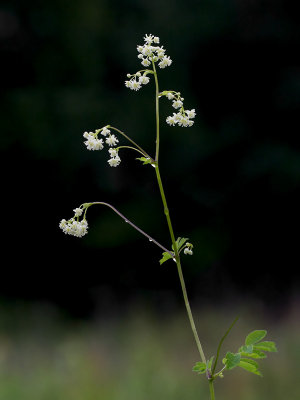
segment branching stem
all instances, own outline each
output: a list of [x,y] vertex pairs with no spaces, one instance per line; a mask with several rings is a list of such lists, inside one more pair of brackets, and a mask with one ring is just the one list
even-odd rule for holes
[[93,205],[103,205],[108,207],[111,209],[122,218],[122,219],[136,230],[146,237],[149,241],[154,243],[155,244],[163,250],[168,253],[172,256],[172,259],[174,257],[174,253],[166,248],[137,226],[133,223],[120,212],[114,207],[110,204],[105,202],[93,202],[89,203],[86,203],[83,205],[85,209],[85,215],[86,213],[87,208]]
[[133,144],[144,156],[150,158],[152,161],[152,157],[149,156],[146,151],[142,149],[139,145],[123,132],[120,130],[116,128],[109,125],[106,127],[114,130],[120,134]]

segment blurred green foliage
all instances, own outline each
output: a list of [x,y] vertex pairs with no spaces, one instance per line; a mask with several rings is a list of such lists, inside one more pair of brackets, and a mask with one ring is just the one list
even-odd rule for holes
[[[204,378],[192,372],[192,367],[199,359],[192,335],[188,327],[186,315],[178,312],[160,317],[148,308],[146,304],[138,304],[128,312],[106,318],[101,315],[88,322],[68,320],[50,306],[17,306],[0,312],[0,400],[17,400],[80,399],[89,400],[100,398],[111,400],[140,399],[151,400],[155,398],[170,400],[208,398],[208,386]],[[282,320],[265,314],[258,304],[240,304],[241,318],[223,345],[223,354],[235,348],[253,327],[266,327],[278,345],[278,353],[268,355],[261,367],[263,378],[248,373],[240,369],[225,374],[224,379],[216,381],[216,397],[225,400],[264,400],[268,399],[279,400],[286,398],[298,400],[300,395],[300,387],[298,381],[298,366],[300,359],[298,305],[296,301]],[[227,328],[228,322],[235,317],[236,305],[228,304],[217,309],[199,307],[194,310],[200,333],[205,346],[207,358],[216,353],[217,342]]]

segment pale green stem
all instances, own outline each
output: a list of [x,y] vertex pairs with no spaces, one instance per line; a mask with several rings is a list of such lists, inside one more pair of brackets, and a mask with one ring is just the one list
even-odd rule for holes
[[159,153],[160,137],[159,129],[160,127],[159,120],[159,90],[158,79],[156,70],[155,65],[156,64],[152,61],[154,75],[155,81],[156,92],[155,96],[156,112],[156,151],[155,160],[158,164]]
[[124,149],[122,148],[130,149],[134,150],[138,152],[144,156],[145,156],[145,154],[136,148],[131,146],[118,146],[117,149]]
[[191,327],[196,343],[202,362],[206,363],[206,359],[203,350],[197,331],[189,302],[181,265],[180,258],[176,244],[176,242],[170,216],[164,191],[160,174],[158,164],[155,169],[158,183],[163,204],[164,208],[164,212],[166,217],[173,246],[177,268],[182,290],[183,295],[185,304]]
[[151,157],[135,142],[123,132],[116,128],[109,125],[107,127],[116,131],[124,137],[129,141],[145,156],[151,159],[152,161],[152,157]]
[[194,321],[188,297],[180,260],[180,258],[177,247],[174,233],[169,212],[161,178],[158,164],[159,152],[159,92],[158,79],[154,63],[153,61],[153,66],[156,88],[156,154],[155,158],[156,162],[155,168],[157,180],[163,204],[164,208],[164,212],[166,217],[169,230],[170,234],[176,261],[178,273],[180,281],[185,304],[189,320],[191,327],[202,362],[206,363],[206,359],[204,353],[197,331]]

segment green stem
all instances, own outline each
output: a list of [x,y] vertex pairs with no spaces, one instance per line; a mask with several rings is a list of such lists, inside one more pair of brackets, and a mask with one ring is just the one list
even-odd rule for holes
[[215,400],[215,395],[213,381],[212,379],[210,380],[209,381],[210,394],[211,400]]
[[155,80],[156,92],[155,96],[156,112],[156,150],[155,161],[158,162],[159,154],[160,137],[159,128],[159,90],[158,79],[156,70],[155,65],[156,64],[152,61],[154,76]]
[[170,216],[164,191],[160,174],[158,165],[155,166],[156,174],[161,196],[164,208],[164,211],[167,221],[171,238],[177,266],[178,273],[181,285],[183,295],[186,308],[190,324],[202,362],[206,363],[206,358],[198,335],[190,305],[188,297],[180,260],[180,258],[176,244],[176,242]]
[[206,363],[206,359],[204,353],[197,331],[191,309],[188,297],[180,260],[180,258],[177,247],[174,233],[165,195],[161,178],[158,164],[159,152],[159,91],[158,80],[154,62],[152,61],[155,80],[156,88],[156,152],[155,159],[156,163],[155,168],[157,180],[163,204],[165,216],[166,216],[167,222],[175,256],[175,259],[177,266],[178,273],[180,281],[185,304],[189,320],[191,327],[202,362]]
[[127,148],[125,149],[130,149],[134,150],[138,152],[144,156],[146,155],[138,149],[134,147],[130,146],[118,146],[117,149],[122,149]]
[[109,125],[106,127],[114,130],[120,134],[133,144],[142,154],[151,159],[153,158],[151,157],[135,142],[130,138],[123,132],[116,128]]

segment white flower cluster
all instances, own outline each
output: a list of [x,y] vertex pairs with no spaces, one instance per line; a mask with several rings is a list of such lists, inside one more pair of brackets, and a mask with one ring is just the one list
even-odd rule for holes
[[88,224],[85,218],[84,218],[80,221],[79,222],[79,218],[82,214],[83,210],[81,208],[77,208],[73,210],[75,214],[74,217],[69,220],[62,219],[59,225],[59,226],[65,234],[67,234],[78,237],[82,237],[87,234]]
[[112,167],[116,167],[120,164],[121,160],[119,156],[118,155],[118,149],[116,148],[111,148],[109,149],[110,157],[111,157],[108,161],[109,165]]
[[138,53],[138,58],[142,60],[141,63],[143,66],[148,67],[152,62],[157,62],[159,61],[158,65],[161,69],[171,65],[172,61],[169,56],[166,56],[165,53],[166,50],[161,46],[154,46],[153,43],[158,45],[160,41],[159,37],[155,36],[151,34],[146,34],[144,38],[145,44],[143,45],[138,45],[137,48]]
[[[102,150],[104,147],[104,139],[99,139],[98,137],[99,133],[105,137],[105,143],[110,147],[116,146],[119,141],[115,135],[110,133],[112,132],[106,127],[95,130],[95,132],[84,132],[83,137],[87,139],[84,143],[88,150]],[[108,161],[109,165],[115,167],[119,165],[121,161],[120,157],[118,155],[118,150],[110,148],[109,151],[111,157]]]
[[[159,44],[160,38],[151,34],[146,34],[144,38],[145,44],[137,46],[138,58],[141,59],[141,63],[144,67],[148,67],[154,62],[158,62],[158,65],[161,69],[171,65],[172,61],[169,56],[164,55],[166,50],[161,46],[157,46],[153,44]],[[150,79],[147,74],[154,72],[151,70],[142,70],[133,75],[127,74],[127,76],[130,80],[125,81],[125,84],[129,89],[137,91],[144,85],[148,83]],[[143,72],[143,75],[140,73]]]
[[185,127],[191,127],[194,123],[195,122],[191,120],[196,117],[195,109],[189,110],[185,110],[183,106],[183,102],[184,98],[180,96],[180,92],[169,91],[165,91],[160,95],[164,95],[170,100],[172,100],[172,104],[173,108],[178,109],[179,109],[179,112],[175,113],[174,112],[172,116],[167,117],[166,121],[169,125],[174,126],[177,124],[180,126]]
[[132,79],[128,80],[130,81],[125,81],[125,86],[132,90],[134,90],[136,91],[140,89],[142,85],[149,83],[150,79],[147,75],[149,72],[146,70],[142,75],[140,71],[139,71],[135,74],[127,74],[127,77]]

